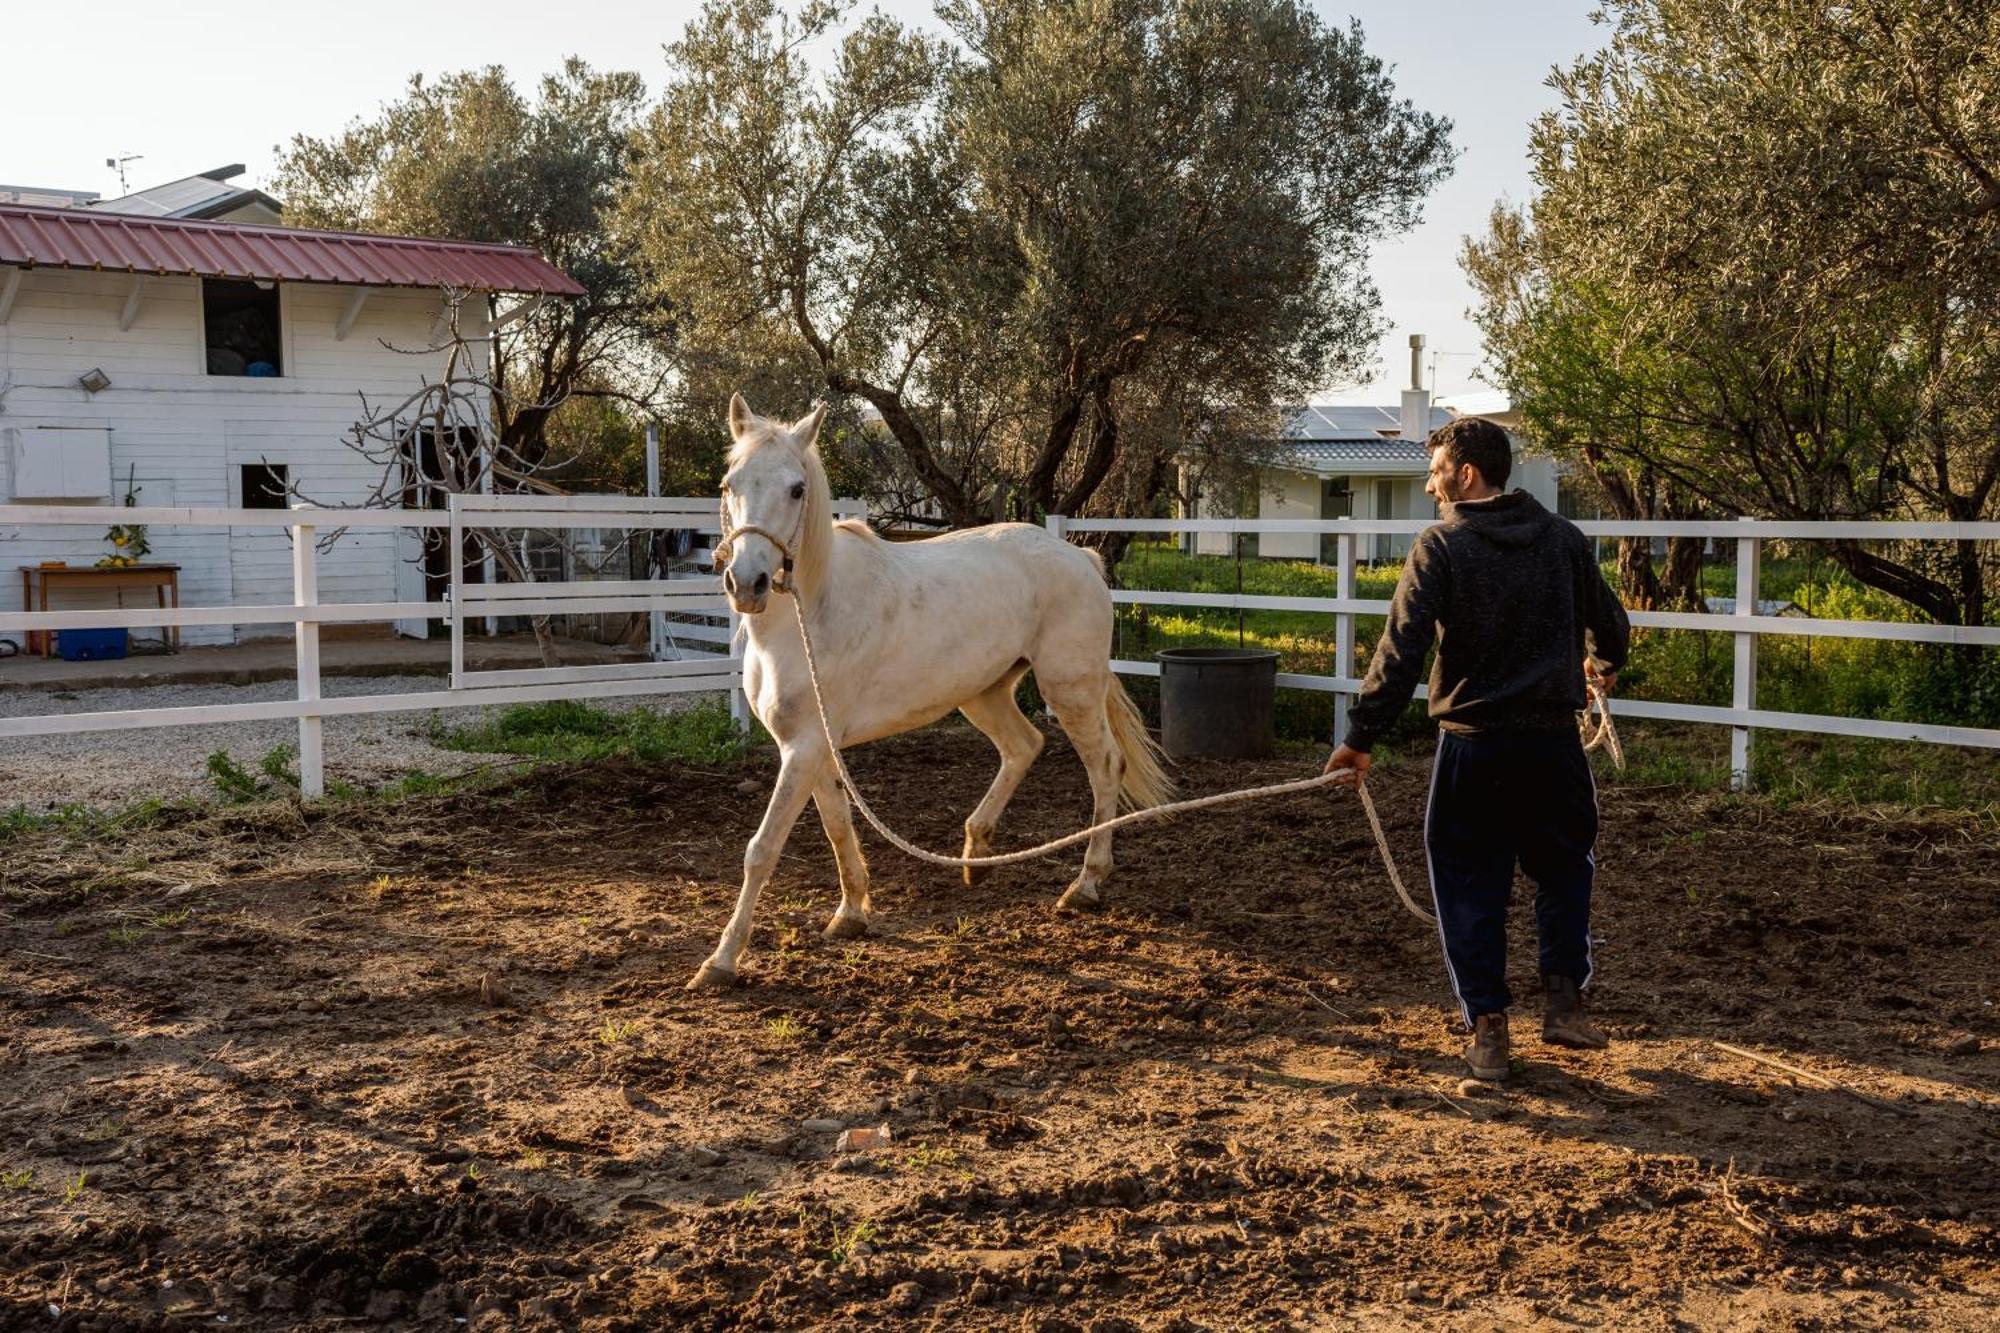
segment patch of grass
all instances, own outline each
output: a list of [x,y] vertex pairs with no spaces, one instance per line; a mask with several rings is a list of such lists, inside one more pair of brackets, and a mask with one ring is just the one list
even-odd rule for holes
[[846,1227],[835,1227],[832,1243],[829,1249],[829,1259],[836,1267],[843,1266],[863,1246],[872,1246],[879,1235],[879,1228],[871,1221],[863,1220]]
[[67,1183],[61,1198],[62,1203],[66,1205],[73,1204],[79,1200],[87,1188],[87,1172],[79,1171],[75,1179]]
[[946,1176],[969,1182],[974,1179],[974,1174],[963,1166],[961,1156],[955,1149],[945,1146],[922,1145],[913,1148],[904,1154],[903,1161],[908,1168],[921,1174]]
[[151,933],[148,927],[134,925],[126,925],[107,930],[105,936],[108,942],[121,948],[134,946],[143,940]]
[[86,1141],[99,1142],[115,1137],[124,1131],[125,1123],[123,1119],[111,1115],[107,1115],[90,1129],[84,1132],[82,1136]]
[[548,1168],[552,1161],[544,1150],[531,1148],[522,1152],[516,1163],[516,1168],[525,1171],[540,1171]]
[[301,780],[293,765],[297,757],[295,748],[288,744],[281,744],[268,751],[259,761],[259,771],[276,783],[287,785],[296,790],[301,787]]
[[33,1172],[27,1169],[19,1169],[10,1171],[0,1172],[0,1188],[17,1191],[27,1190],[33,1186]]
[[617,1045],[635,1036],[639,1030],[639,1022],[632,1020],[615,1020],[607,1018],[599,1028],[597,1034],[597,1040],[603,1045]]
[[161,929],[173,929],[183,925],[190,919],[191,909],[184,908],[155,914],[150,921],[150,926]]
[[441,748],[472,752],[514,754],[544,760],[583,762],[617,757],[657,763],[674,762],[708,766],[730,766],[742,761],[753,742],[737,726],[724,703],[704,703],[685,710],[663,712],[645,708],[615,713],[580,701],[553,701],[512,706],[495,718],[471,727],[445,727],[434,735]]
[[216,750],[207,757],[206,768],[210,781],[223,801],[233,804],[246,802],[255,798],[259,787],[257,779],[232,758],[226,750]]
[[807,1029],[789,1014],[766,1020],[765,1030],[771,1038],[785,1044],[793,1044],[803,1040],[807,1033]]
[[130,831],[158,822],[169,811],[186,808],[180,805],[170,805],[156,798],[145,798],[126,806],[102,809],[71,803],[46,812],[33,812],[21,805],[0,809],[0,845],[24,835],[54,831],[85,836],[98,836]]
[[[2000,753],[1976,749],[1759,730],[1752,740],[1752,783],[1755,795],[1783,809],[1820,800],[1909,810],[1963,812],[2000,827]],[[1664,786],[1699,792],[1725,792],[1729,789],[1730,733],[1726,728],[1630,719],[1619,723],[1629,765],[1623,774],[1614,773],[1600,755],[1597,770],[1601,786]]]

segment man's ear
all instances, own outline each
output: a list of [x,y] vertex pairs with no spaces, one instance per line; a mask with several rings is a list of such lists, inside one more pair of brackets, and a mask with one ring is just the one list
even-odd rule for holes
[[741,393],[737,392],[732,395],[728,412],[728,422],[732,436],[740,438],[749,432],[755,423],[756,417]]
[[810,413],[792,425],[791,432],[795,441],[802,450],[811,450],[816,446],[819,433],[828,409],[826,402],[822,400],[817,402]]

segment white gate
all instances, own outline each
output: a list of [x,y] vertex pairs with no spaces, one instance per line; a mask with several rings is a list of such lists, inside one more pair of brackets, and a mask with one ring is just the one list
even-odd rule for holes
[[[451,688],[460,692],[504,687],[614,681],[658,681],[656,693],[730,689],[737,717],[742,718],[740,652],[735,642],[735,620],[715,574],[694,574],[635,579],[601,579],[491,583],[466,581],[464,560],[452,560],[450,592]],[[678,637],[713,651],[696,651],[678,659],[605,665],[472,670],[465,665],[467,630],[496,617],[597,614],[603,613],[698,615],[703,620]],[[719,530],[716,500],[611,496],[525,496],[453,495],[449,502],[448,550],[462,552],[466,532],[561,532],[572,538],[584,531],[609,529],[619,533],[694,530],[702,540],[693,557],[704,557]]]

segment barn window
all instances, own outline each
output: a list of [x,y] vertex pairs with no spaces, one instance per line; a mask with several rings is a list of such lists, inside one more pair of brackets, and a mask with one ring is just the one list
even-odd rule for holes
[[276,284],[216,279],[203,279],[203,302],[207,374],[226,376],[275,377],[282,374],[279,291]]
[[290,505],[288,465],[257,463],[241,465],[242,507],[246,509],[286,509]]

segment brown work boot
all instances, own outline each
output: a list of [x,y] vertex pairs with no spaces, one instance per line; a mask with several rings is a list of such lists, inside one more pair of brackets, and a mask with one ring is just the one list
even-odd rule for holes
[[1554,975],[1544,977],[1546,1003],[1543,1031],[1543,1042],[1553,1045],[1582,1049],[1603,1049],[1609,1045],[1609,1037],[1586,1018],[1578,984],[1570,978]]
[[1508,1078],[1511,1071],[1511,1051],[1507,1015],[1502,1013],[1479,1015],[1475,1021],[1473,1042],[1466,1048],[1465,1058],[1473,1076],[1483,1081],[1500,1082]]

